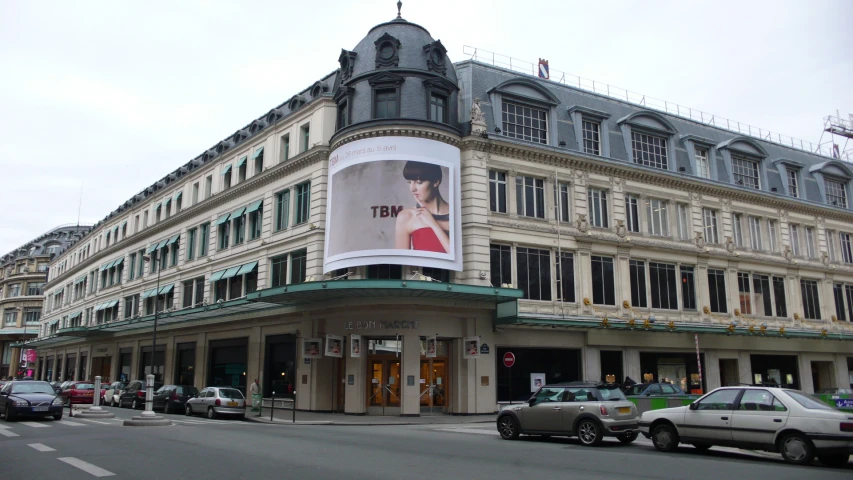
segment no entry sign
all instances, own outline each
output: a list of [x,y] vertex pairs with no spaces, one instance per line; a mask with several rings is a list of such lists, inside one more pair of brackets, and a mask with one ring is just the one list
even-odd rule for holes
[[511,352],[506,352],[503,356],[503,363],[505,367],[509,368],[513,366],[516,360],[515,355]]

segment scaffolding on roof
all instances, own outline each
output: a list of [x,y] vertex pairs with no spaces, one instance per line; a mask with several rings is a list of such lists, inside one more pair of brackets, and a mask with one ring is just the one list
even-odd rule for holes
[[[853,162],[853,145],[848,149],[849,140],[853,138],[853,114],[849,114],[847,120],[843,119],[837,111],[835,116],[830,115],[824,118],[824,127],[822,132],[820,145],[824,148],[831,150],[831,157],[849,162]],[[842,148],[836,140],[836,137],[840,137],[844,139],[844,144]],[[822,141],[826,133],[829,133],[829,140],[825,142]]]

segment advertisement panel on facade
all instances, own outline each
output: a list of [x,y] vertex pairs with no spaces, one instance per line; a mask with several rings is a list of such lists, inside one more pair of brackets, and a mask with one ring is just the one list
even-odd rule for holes
[[336,269],[375,264],[396,264],[439,268],[462,271],[461,220],[460,152],[458,148],[438,141],[406,137],[378,137],[355,141],[339,147],[330,155],[324,263],[324,273]]

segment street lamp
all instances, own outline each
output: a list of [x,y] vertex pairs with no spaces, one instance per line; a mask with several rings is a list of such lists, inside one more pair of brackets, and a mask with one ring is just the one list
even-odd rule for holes
[[[156,287],[154,295],[154,320],[153,327],[152,350],[150,366],[150,371],[153,376],[155,373],[155,363],[156,343],[158,312],[158,304],[160,285],[160,278],[161,266],[155,263],[157,270],[157,274]],[[149,255],[142,256],[145,262],[159,262],[158,250],[156,249]],[[146,409],[148,409],[148,399],[146,399]],[[165,298],[164,300],[164,308],[165,306]]]

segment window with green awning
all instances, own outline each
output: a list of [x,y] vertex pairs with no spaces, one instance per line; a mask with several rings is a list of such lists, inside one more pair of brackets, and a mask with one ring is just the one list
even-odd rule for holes
[[73,320],[81,316],[82,315],[82,311],[72,313],[69,317],[69,319]]
[[120,227],[123,228],[127,225],[127,221],[126,220],[121,223]]
[[105,308],[109,309],[114,307],[118,304],[119,300],[113,300],[108,302],[107,301]]
[[226,279],[234,277],[237,273],[240,270],[241,266],[235,266],[237,267],[232,267],[226,270],[222,276],[221,279]]
[[165,239],[158,244],[157,249],[160,249],[164,247],[168,244],[169,238]]
[[221,279],[224,274],[226,270],[222,270],[212,274],[209,280],[209,282],[214,282]]
[[229,164],[224,167],[222,174],[223,176],[229,174],[231,170],[231,165]]
[[180,234],[177,234],[175,235],[169,239],[166,245],[171,245],[177,242],[180,237]]
[[182,191],[179,191],[174,197],[176,202],[180,200],[181,200],[182,196]]
[[252,272],[252,271],[257,267],[258,263],[257,261],[242,265],[236,274],[237,275],[241,275]]
[[263,203],[263,199],[256,201],[249,205],[246,210],[245,214],[250,214],[256,211],[260,208]]
[[155,206],[154,209],[156,210],[160,208],[161,208],[162,204],[162,202],[158,202]]
[[262,146],[255,151],[252,157],[253,160],[257,159],[264,151],[264,147]]
[[146,291],[142,294],[141,298],[147,298],[153,295],[157,292],[157,288],[153,288]]
[[157,249],[158,243],[153,243],[155,244],[150,245],[146,251],[145,252],[146,255],[151,253],[155,250]]
[[236,166],[237,168],[241,168],[245,164],[247,160],[247,156],[242,156],[244,157],[241,157]]
[[114,263],[110,266],[112,267],[116,267],[124,262],[124,257],[121,257],[114,261]]
[[106,263],[101,265],[99,271],[103,271],[109,268],[113,262],[108,262]]
[[241,207],[232,212],[231,217],[233,219],[239,217],[245,213],[246,207]]
[[172,284],[161,287],[159,292],[158,295],[165,295],[169,293],[173,290],[174,284]]
[[215,223],[216,226],[220,225],[226,222],[227,222],[230,217],[231,213],[226,213],[219,217]]

